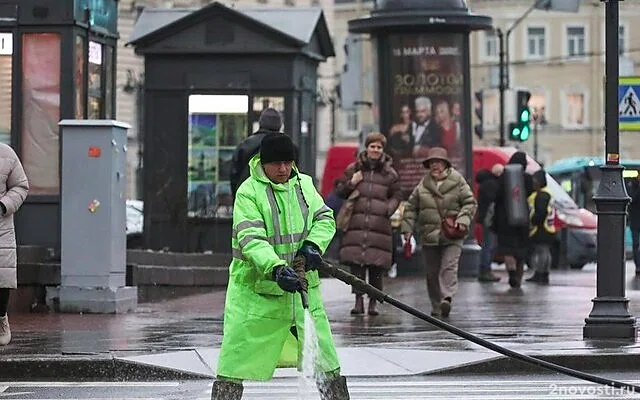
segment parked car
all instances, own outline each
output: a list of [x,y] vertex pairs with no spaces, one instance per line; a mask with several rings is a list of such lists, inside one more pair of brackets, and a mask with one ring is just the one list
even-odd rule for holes
[[133,249],[142,248],[143,242],[142,233],[143,235],[143,202],[139,200],[126,200],[126,223],[127,245],[127,249]]

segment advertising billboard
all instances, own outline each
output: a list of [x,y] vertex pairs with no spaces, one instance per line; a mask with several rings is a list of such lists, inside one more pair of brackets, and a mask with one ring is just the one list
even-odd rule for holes
[[422,163],[431,147],[443,147],[447,149],[452,165],[463,174],[465,169],[464,148],[464,111],[464,34],[442,33],[431,33],[409,34],[389,34],[389,53],[390,93],[382,94],[388,96],[392,109],[392,122],[389,131],[387,149],[394,159],[394,165],[401,178],[403,189],[408,192],[413,189],[426,172]]

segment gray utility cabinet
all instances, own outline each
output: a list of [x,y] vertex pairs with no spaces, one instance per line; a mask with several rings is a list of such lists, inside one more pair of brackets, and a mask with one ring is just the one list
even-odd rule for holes
[[62,120],[60,124],[62,135],[61,208],[61,282],[58,295],[61,312],[81,312],[110,313],[131,311],[137,304],[137,288],[125,286],[126,262],[126,162],[127,124],[109,120]]

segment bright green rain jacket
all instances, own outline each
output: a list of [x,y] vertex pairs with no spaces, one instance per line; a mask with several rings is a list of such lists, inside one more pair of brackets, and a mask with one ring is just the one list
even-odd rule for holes
[[[294,166],[293,177],[284,184],[273,183],[266,177],[257,154],[250,162],[250,177],[239,187],[234,205],[232,247],[233,255],[226,297],[222,345],[216,372],[218,376],[246,380],[270,380],[277,367],[301,367],[304,332],[304,312],[299,294],[282,291],[272,277],[273,268],[280,265],[290,265],[304,240],[312,242],[324,253],[335,233],[335,223],[331,209],[326,206],[309,176],[299,173]],[[317,364],[317,372],[329,372],[340,368],[327,316],[322,302],[319,285],[320,281],[317,270],[305,273],[308,283],[309,308],[316,326],[319,352]],[[292,326],[296,326],[300,340],[296,340],[290,331]]]

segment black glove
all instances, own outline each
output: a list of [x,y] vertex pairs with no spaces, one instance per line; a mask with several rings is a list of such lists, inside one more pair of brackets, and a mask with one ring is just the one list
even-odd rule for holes
[[297,291],[302,289],[302,285],[300,280],[298,276],[295,271],[291,268],[286,266],[278,266],[274,268],[273,276],[276,282],[281,289],[285,291],[293,293]]
[[311,242],[305,241],[302,246],[299,250],[296,255],[302,255],[305,259],[305,271],[315,270],[321,265],[322,261],[322,257],[320,252],[317,246]]

